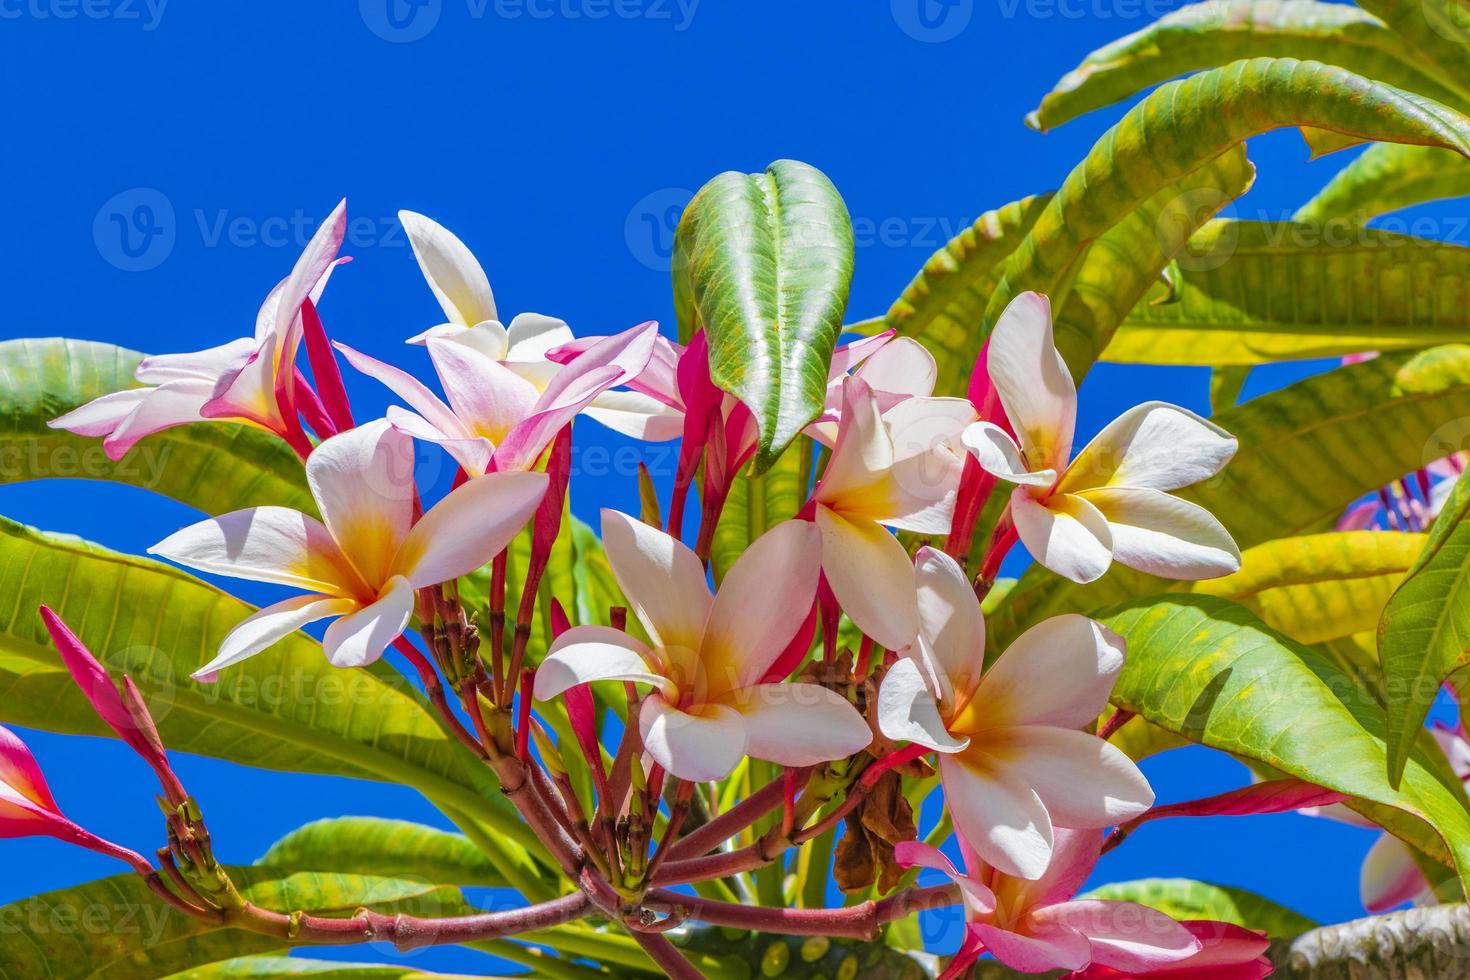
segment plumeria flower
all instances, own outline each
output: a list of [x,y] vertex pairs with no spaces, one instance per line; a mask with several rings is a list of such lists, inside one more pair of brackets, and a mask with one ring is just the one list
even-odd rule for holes
[[[1359,883],[1361,903],[1371,915],[1387,912],[1407,902],[1430,905],[1436,900],[1431,886],[1418,865],[1409,846],[1392,834],[1384,833],[1371,847],[1361,866]],[[1458,725],[1452,728],[1435,725],[1431,732],[1454,772],[1463,781],[1470,782],[1470,743]],[[1342,803],[1327,806],[1302,808],[1299,812],[1313,816],[1319,816],[1366,829],[1381,830],[1379,826]]]
[[1193,956],[1143,972],[1123,971],[1096,963],[1082,970],[1067,975],[1064,980],[1193,980],[1261,980],[1272,975],[1275,966],[1266,954],[1270,946],[1270,939],[1265,935],[1230,923],[1206,920],[1190,920],[1178,922],[1201,943],[1202,949]]
[[727,573],[717,596],[711,594],[701,562],[692,550],[668,535],[616,511],[603,510],[602,539],[614,574],[653,643],[649,647],[622,631],[596,626],[573,627],[557,637],[536,674],[534,696],[543,701],[592,681],[621,680],[651,685],[638,719],[646,752],[674,777],[696,782],[725,778],[746,755],[788,766],[807,766],[849,756],[868,746],[873,734],[854,706],[830,689],[807,683],[766,683],[768,672],[805,622],[813,603],[819,571],[818,534],[809,522],[789,521],[777,526],[754,542]]
[[822,416],[804,430],[808,435],[830,448],[835,444],[843,406],[845,379],[850,376],[862,379],[873,392],[883,413],[909,398],[926,398],[932,396],[937,377],[937,365],[932,354],[917,341],[906,337],[895,338],[892,330],[836,348],[830,367],[825,409]]
[[1033,881],[1007,875],[992,866],[957,833],[965,867],[961,873],[938,848],[916,842],[904,842],[895,847],[895,858],[902,865],[938,870],[953,879],[960,887],[966,918],[966,939],[946,977],[962,977],[982,952],[987,950],[1003,963],[1021,973],[1042,973],[1057,969],[1077,971],[1093,966],[1113,969],[1128,977],[1147,976],[1201,953],[1203,946],[1189,930],[1162,912],[1133,903],[1074,898],[1097,862],[1102,836],[1100,831],[1062,830],[1057,833],[1055,856],[1043,875]]
[[[518,314],[506,327],[500,322],[487,274],[466,245],[453,233],[426,216],[409,211],[398,212],[421,269],[447,320],[410,339],[410,343],[432,346],[435,340],[463,344],[525,380],[537,393],[544,392],[558,373],[558,362],[547,357],[552,351],[575,343],[571,328],[560,319],[533,313]],[[602,390],[582,411],[602,424],[635,438],[658,441],[676,438],[681,430],[674,413],[666,405],[631,386],[629,391]],[[584,353],[593,344],[584,344],[575,353]],[[633,377],[617,383],[628,384]]]
[[302,336],[301,309],[306,302],[317,303],[335,266],[346,226],[346,202],[342,201],[316,232],[288,277],[273,289],[258,313],[254,336],[197,352],[144,357],[135,371],[135,379],[146,386],[103,395],[47,424],[87,437],[104,437],[103,448],[111,459],[120,460],[141,438],[172,427],[208,420],[224,420],[258,427],[285,439],[304,456],[312,449],[301,428],[296,409],[296,358]]
[[0,838],[47,836],[125,861],[145,875],[153,870],[140,855],[96,836],[64,816],[59,808],[35,759],[23,742],[7,728],[0,727]]
[[886,528],[891,527],[941,536],[949,531],[962,467],[956,439],[974,417],[973,409],[965,399],[907,398],[883,413],[881,401],[862,377],[845,378],[842,420],[831,459],[812,497],[812,515],[821,533],[822,568],[834,595],[855,626],[884,646],[894,650],[909,643],[918,631],[913,566],[902,544]]
[[1099,624],[1080,615],[1057,615],[1024,632],[983,674],[984,623],[975,594],[955,559],[926,547],[917,556],[919,628],[916,637],[885,675],[878,697],[879,728],[888,738],[918,743],[939,752],[939,768],[947,806],[957,829],[990,865],[1019,878],[1038,879],[1052,862],[1057,828],[1102,828],[1141,815],[1153,804],[1154,794],[1136,765],[1117,747],[1080,729],[1098,719],[1124,662],[1124,640]]
[[1018,439],[991,422],[976,422],[965,431],[964,441],[985,471],[1017,485],[1010,499],[1010,516],[1022,542],[1038,563],[1075,582],[1088,583],[1102,576],[1113,561],[1171,579],[1202,579],[1226,575],[1240,568],[1240,552],[1228,532],[1207,510],[1169,494],[1218,474],[1236,452],[1236,440],[1219,427],[1180,407],[1156,401],[1138,405],[1108,425],[1069,463],[1077,412],[1076,385],[1054,344],[1049,300],[1035,293],[1023,293],[1004,311],[989,340],[988,360],[991,379]]
[[606,390],[637,377],[650,362],[658,325],[651,321],[599,342],[566,366],[560,366],[543,390],[473,347],[441,338],[430,338],[426,344],[447,399],[447,404],[411,375],[339,343],[335,345],[356,369],[382,382],[415,410],[390,407],[387,418],[396,428],[416,438],[442,446],[471,478],[490,472],[525,470],[534,467],[556,434]]
[[247,659],[315,620],[336,618],[325,634],[324,653],[336,667],[356,667],[375,662],[405,628],[414,609],[414,591],[453,580],[489,563],[529,521],[549,484],[545,473],[501,473],[469,480],[415,521],[412,440],[382,419],[325,440],[306,462],[307,480],[323,520],[284,507],[264,506],[235,512],[195,524],[151,548],[150,552],[202,571],[304,588],[307,592],[267,607],[242,620],[223,640],[217,657],[193,676],[210,681],[219,670]]

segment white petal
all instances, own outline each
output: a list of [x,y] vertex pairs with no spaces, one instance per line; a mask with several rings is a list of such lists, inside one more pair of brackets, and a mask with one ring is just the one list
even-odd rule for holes
[[920,631],[925,650],[933,660],[941,679],[939,693],[952,703],[955,698],[967,701],[980,681],[984,663],[985,633],[984,620],[973,588],[965,572],[951,556],[926,546],[916,554],[915,568]]
[[345,615],[359,608],[355,600],[310,594],[294,597],[258,610],[237,624],[223,640],[215,658],[192,675],[197,680],[211,682],[220,670],[238,663],[261,652],[310,623],[332,616]]
[[530,521],[545,494],[550,480],[544,473],[494,473],[473,478],[450,493],[416,522],[394,560],[393,573],[407,576],[416,589],[456,579],[491,562]]
[[1154,793],[1136,765],[1118,748],[1092,734],[1047,726],[1026,726],[999,730],[976,739],[976,747],[1004,766],[1017,780],[1030,786],[1043,801],[1054,824],[1070,828],[1102,828],[1136,817],[1149,809],[1154,800]]
[[884,415],[894,450],[894,463],[890,479],[894,504],[890,513],[877,515],[881,523],[921,533],[947,534],[953,521],[954,504],[963,468],[965,453],[961,438],[964,431],[976,418],[974,409],[966,399],[915,397],[896,405]]
[[540,393],[537,387],[502,364],[467,345],[439,339],[431,339],[427,345],[442,387],[454,412],[466,429],[497,444],[501,442],[514,426],[531,415]]
[[201,571],[264,582],[277,583],[330,594],[353,594],[362,585],[340,554],[327,529],[315,519],[288,508],[271,506],[242,510],[205,520],[179,531],[147,550],[151,553]]
[[1040,503],[1031,496],[1025,488],[1017,488],[1011,495],[1011,514],[1021,541],[1039,564],[1072,581],[1085,584],[1100,578],[1107,570],[1112,560],[1113,539],[1107,521],[1096,507],[1081,497],[1072,495],[1055,495]]
[[756,683],[791,642],[810,614],[815,598],[822,561],[821,537],[810,521],[785,521],[756,539],[726,573],[709,614],[700,656],[712,697],[721,692],[741,689]]
[[636,639],[622,631],[600,626],[581,626],[567,630],[554,641],[535,675],[534,694],[535,700],[548,700],[582,684],[599,681],[626,681],[649,684],[665,692],[670,690],[668,683],[649,662],[647,648]]
[[835,692],[813,683],[759,684],[734,693],[728,703],[744,717],[747,732],[746,755],[785,766],[803,767],[846,758],[866,748],[872,741],[872,731],[854,706]]
[[1027,630],[1011,644],[986,673],[974,698],[981,721],[998,726],[1021,725],[1047,725],[1076,730],[1093,723],[1106,707],[1114,685],[1124,665],[1125,640],[1097,622],[1078,614],[1063,614],[1047,619]]
[[1070,464],[1062,489],[1066,492],[1107,485],[1168,491],[1190,486],[1217,475],[1226,465],[1237,450],[1237,441],[1225,430],[1190,411],[1168,403],[1154,401],[1135,406],[1105,427]]
[[940,755],[938,759],[945,800],[957,832],[965,838],[984,861],[1003,873],[1019,878],[1038,879],[1046,871],[1052,857],[1053,829],[1046,808],[1035,792],[973,749],[957,755]]
[[505,329],[497,320],[487,320],[471,326],[452,323],[438,325],[408,339],[407,344],[425,346],[431,340],[438,339],[463,344],[493,360],[500,361],[506,357],[508,346],[508,337]]
[[141,360],[134,375],[139,382],[150,385],[157,385],[176,380],[201,380],[215,382],[224,374],[237,369],[259,346],[254,338],[245,337],[203,351],[148,356]]
[[369,585],[375,589],[388,581],[396,556],[412,525],[415,494],[413,445],[410,437],[393,427],[386,419],[379,419],[325,440],[312,452],[305,467],[308,483],[328,529],[340,548]]
[[857,373],[874,391],[913,397],[926,397],[932,394],[937,377],[937,366],[933,355],[917,341],[908,337],[899,337],[885,344],[862,363]]
[[417,440],[437,445],[444,449],[465,472],[468,477],[482,476],[487,472],[494,450],[494,443],[482,437],[467,438],[450,436],[435,427],[422,416],[395,405],[390,405],[385,416],[395,428]]
[[877,711],[880,730],[888,738],[897,741],[911,741],[942,752],[957,752],[969,746],[969,739],[958,739],[949,734],[940,713],[934,692],[917,663],[905,657],[895,662],[885,675],[878,694]]
[[[885,481],[894,461],[893,443],[870,388],[859,379],[849,378],[844,381],[842,417],[836,444],[815,496],[819,502],[846,510],[855,503],[861,506],[864,498]],[[879,508],[887,509],[886,495]]]
[[649,755],[675,777],[694,782],[705,782],[726,778],[745,755],[747,726],[739,713],[723,705],[706,706],[694,715],[670,706],[661,696],[653,695],[644,700],[639,719],[644,744]]
[[430,287],[449,321],[466,326],[498,319],[493,295],[484,270],[461,240],[432,219],[410,211],[399,211],[399,219],[407,233],[416,258]]
[[685,413],[650,396],[634,391],[609,391],[598,395],[583,413],[605,426],[631,438],[643,441],[658,442],[679,438],[683,432]]
[[667,534],[615,510],[602,510],[602,538],[607,557],[620,587],[656,646],[686,648],[697,652],[700,648],[714,599],[707,583],[705,569],[693,551]]
[[570,328],[563,320],[539,314],[527,312],[515,316],[508,326],[508,351],[505,359],[516,361],[539,361],[545,359],[547,352],[571,342],[576,338]]
[[914,640],[918,633],[918,617],[914,569],[901,543],[881,526],[871,521],[852,521],[826,507],[818,506],[815,511],[815,523],[821,534],[821,562],[827,580],[842,608],[860,630],[888,649],[901,649]]
[[1110,487],[1087,491],[1078,497],[1095,506],[1108,523],[1114,560],[1141,571],[1171,579],[1195,580],[1220,577],[1239,570],[1241,559],[1239,549],[1227,531],[1212,514],[1198,505],[1156,490]]
[[324,653],[333,665],[341,668],[362,667],[377,661],[388,646],[404,632],[412,616],[415,599],[413,588],[407,579],[396,575],[388,583],[377,601],[337,620],[327,629],[323,643]]
[[1430,887],[1406,845],[1390,834],[1385,834],[1373,844],[1364,860],[1360,874],[1360,897],[1365,909],[1372,914],[1381,914],[1415,898]]
[[181,380],[168,382],[154,389],[148,389],[133,411],[114,428],[104,441],[104,448],[111,459],[119,459],[144,437],[174,426],[203,421],[203,408],[213,397],[215,389],[210,382],[199,380]]
[[1033,472],[1028,469],[1020,448],[1005,430],[991,422],[979,421],[968,426],[962,436],[963,443],[971,452],[985,471],[999,478],[1019,485],[1049,488],[1056,480],[1056,470],[1048,468]]
[[77,435],[88,437],[99,437],[108,435],[130,415],[154,389],[148,388],[135,388],[103,395],[47,422],[48,427],[72,432]]
[[1035,467],[1061,469],[1068,459],[1075,425],[1077,398],[1075,384],[1054,343],[1049,299],[1028,291],[1017,296],[1002,314],[989,339],[988,368],[993,383],[1029,461]]

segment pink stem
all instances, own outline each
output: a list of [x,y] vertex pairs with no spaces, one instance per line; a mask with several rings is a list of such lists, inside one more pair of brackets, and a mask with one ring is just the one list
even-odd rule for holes
[[770,781],[736,805],[685,836],[670,848],[669,860],[701,856],[752,825],[782,803],[785,786],[782,778]]
[[954,905],[960,901],[958,885],[948,885],[909,889],[878,902],[869,901],[845,908],[798,909],[741,905],[705,899],[661,888],[648,891],[644,904],[653,910],[680,914],[712,925],[787,935],[821,936],[867,940],[875,939],[880,927],[916,912]]

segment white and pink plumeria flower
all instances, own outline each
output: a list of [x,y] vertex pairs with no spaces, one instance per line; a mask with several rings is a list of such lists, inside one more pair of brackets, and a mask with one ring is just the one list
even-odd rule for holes
[[645,750],[663,768],[679,779],[704,782],[727,777],[745,755],[787,766],[808,766],[853,755],[871,743],[872,731],[851,703],[825,687],[767,676],[784,650],[802,627],[812,607],[819,571],[819,535],[809,522],[786,521],[757,539],[727,573],[716,597],[707,585],[704,567],[694,552],[667,534],[616,511],[603,510],[602,534],[609,564],[653,645],[646,645],[623,631],[597,626],[576,626],[558,636],[536,673],[534,695],[542,702],[588,682],[615,680],[651,685],[638,719]]
[[1100,829],[1140,815],[1151,807],[1155,797],[1145,777],[1123,751],[1081,728],[1094,722],[1104,709],[1124,661],[1124,640],[1098,623],[1074,613],[1051,618],[1026,631],[984,672],[984,624],[979,605],[963,570],[951,556],[925,547],[917,555],[918,635],[884,676],[878,698],[879,727],[886,737],[920,744],[936,751],[945,799],[956,829],[990,865],[1019,878],[1038,879],[1054,861],[1054,843],[1063,828]]
[[256,426],[285,439],[303,457],[312,450],[296,413],[297,354],[302,338],[302,307],[318,302],[335,265],[346,227],[346,203],[344,199],[315,233],[288,277],[272,290],[258,313],[254,335],[201,351],[145,357],[135,370],[135,379],[146,386],[103,395],[47,424],[79,435],[103,438],[104,451],[114,460],[121,459],[141,438],[169,428],[202,421],[221,420]]
[[1069,463],[1077,412],[1077,393],[1072,377],[1054,344],[1049,300],[1035,293],[1021,293],[1004,312],[989,339],[989,375],[1018,439],[991,422],[979,421],[967,428],[963,441],[987,472],[1016,485],[1010,499],[1010,517],[1021,540],[1038,563],[1075,582],[1088,583],[1102,576],[1113,561],[1170,579],[1206,579],[1230,574],[1240,568],[1240,551],[1226,529],[1206,509],[1168,493],[1216,476],[1235,454],[1237,441],[1218,426],[1178,406],[1155,401],[1139,405],[1109,424]]
[[494,472],[532,470],[557,433],[610,388],[634,380],[647,367],[655,348],[658,324],[649,322],[597,342],[565,366],[547,362],[556,372],[542,389],[471,345],[432,336],[426,343],[447,400],[441,399],[410,374],[339,343],[335,345],[357,370],[378,380],[409,404],[413,411],[394,406],[388,410],[387,419],[402,432],[444,448],[471,478]]
[[322,643],[327,658],[338,667],[356,667],[375,662],[407,626],[415,605],[414,591],[458,578],[490,562],[530,520],[547,489],[548,477],[543,473],[506,472],[473,479],[456,489],[416,521],[412,439],[381,419],[325,440],[308,459],[305,474],[323,520],[284,507],[264,506],[234,512],[184,528],[148,551],[201,571],[303,588],[307,592],[262,609],[240,622],[223,640],[217,657],[193,676],[208,681],[220,670],[255,655],[311,622],[334,617]]
[[[502,325],[486,272],[467,246],[453,233],[426,216],[409,211],[398,212],[424,276],[447,320],[411,338],[409,343],[429,346],[433,357],[433,340],[464,345],[523,379],[537,394],[545,392],[557,375],[560,362],[547,356],[554,350],[575,347],[575,354],[583,353],[603,337],[578,346],[570,327],[563,320],[535,313],[517,314],[508,325]],[[617,382],[631,390],[601,390],[582,411],[595,420],[623,434],[650,442],[676,438],[683,430],[676,413],[658,399],[630,385],[634,377]]]
[[850,376],[861,379],[872,391],[882,413],[911,398],[928,398],[932,396],[938,373],[934,356],[915,339],[895,336],[893,330],[837,347],[831,363],[824,411],[822,416],[803,431],[828,449],[835,445],[844,403],[845,380]]
[[[1043,973],[1054,970],[1082,971],[1094,966],[1115,970],[1127,977],[1151,976],[1199,955],[1205,947],[1190,929],[1161,912],[1135,903],[1075,898],[1098,860],[1102,834],[1096,830],[1059,830],[1053,859],[1042,876],[1030,881],[1003,873],[987,862],[961,833],[957,834],[965,868],[960,872],[939,849],[917,842],[900,843],[894,850],[899,864],[937,870],[953,879],[960,887],[966,918],[966,938],[946,977],[964,977],[979,954],[987,950],[1001,962],[1022,973]],[[1259,949],[1238,951],[1259,957]]]
[[822,568],[833,594],[854,624],[864,633],[891,650],[911,643],[918,629],[913,565],[903,545],[886,529],[890,527],[941,536],[949,531],[963,466],[957,437],[976,416],[966,400],[913,397],[900,401],[884,413],[881,400],[862,377],[843,379],[843,408],[836,443],[826,470],[811,499],[811,515],[821,534]]

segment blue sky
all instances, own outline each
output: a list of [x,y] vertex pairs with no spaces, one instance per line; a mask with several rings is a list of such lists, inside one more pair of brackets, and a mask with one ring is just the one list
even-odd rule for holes
[[[1025,128],[1021,118],[1083,54],[1173,8],[1163,0],[927,0],[826,3],[809,0],[408,0],[323,3],[227,0],[190,4],[138,0],[0,0],[0,76],[3,80],[5,257],[0,269],[3,337],[65,335],[156,352],[197,349],[250,333],[256,308],[320,219],[345,195],[354,221],[345,250],[357,258],[334,279],[321,311],[333,336],[425,375],[426,360],[400,340],[439,321],[394,214],[402,207],[425,212],[457,231],[487,266],[503,316],[531,310],[565,317],[579,333],[608,333],[651,318],[673,327],[667,257],[674,219],[690,192],[722,169],[759,170],[773,158],[799,158],[827,172],[853,212],[858,248],[849,320],[881,314],[932,251],[984,210],[1056,186],[1120,111],[1107,110],[1042,136]],[[1100,879],[1181,875],[1248,887],[1323,921],[1357,916],[1356,868],[1373,835],[1327,822],[1287,816],[1154,824],[1102,863]],[[274,774],[183,756],[178,767],[204,805],[224,859],[249,862],[290,829],[323,815],[378,814],[439,822],[413,791],[345,780]],[[116,743],[25,732],[69,813],[91,829],[144,851],[163,842],[145,771]],[[0,514],[137,553],[195,517],[183,507],[126,487],[53,482],[0,486]],[[1082,390],[1082,438],[1130,405],[1155,396],[1205,411],[1209,376],[1201,370],[1099,366]],[[1282,218],[1328,180],[1344,157],[1310,164],[1296,134],[1281,132],[1250,146],[1261,177],[1237,215]],[[103,859],[42,841],[0,841],[0,902],[118,871]],[[574,484],[574,508],[587,519],[601,506],[636,507],[628,443],[583,424],[578,443],[607,450],[609,463]],[[1184,799],[1238,784],[1243,770],[1227,759],[1190,749],[1148,763],[1162,800]],[[487,970],[477,954],[430,950],[413,958],[419,968]],[[1256,373],[1248,395],[1286,382],[1322,365],[1287,365]],[[369,381],[349,381],[357,406],[382,408],[384,394]],[[388,956],[377,948],[349,954],[363,960]]]

